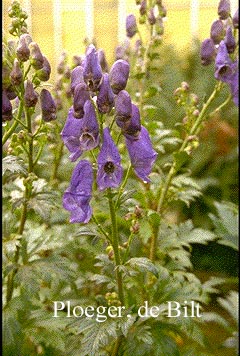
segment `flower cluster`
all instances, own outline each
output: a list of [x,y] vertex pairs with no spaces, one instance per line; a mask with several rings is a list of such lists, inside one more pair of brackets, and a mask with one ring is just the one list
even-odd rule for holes
[[201,48],[201,60],[203,65],[208,65],[215,61],[215,78],[218,80],[228,84],[230,88],[235,105],[238,106],[238,60],[236,51],[237,45],[236,37],[238,26],[238,9],[232,17],[230,11],[230,0],[220,0],[218,7],[218,12],[219,18],[212,23],[210,31],[210,38],[205,39],[202,43]]
[[[126,89],[129,76],[130,66],[126,60],[120,59],[115,61],[109,71],[104,52],[96,49],[91,43],[86,49],[86,53],[81,63],[74,68],[71,73],[71,92],[73,96],[73,104],[69,110],[66,122],[62,131],[61,136],[65,145],[71,154],[69,157],[71,161],[75,161],[82,156],[84,152],[96,149],[98,153],[96,162],[97,166],[96,180],[98,189],[103,191],[109,188],[117,188],[121,183],[123,175],[123,168],[121,164],[121,157],[117,147],[112,137],[113,125],[108,126],[107,121],[103,117],[114,115],[113,122],[120,135],[124,136],[131,164],[137,176],[144,182],[149,182],[149,175],[157,155],[152,146],[147,129],[141,125],[139,108],[132,102],[129,94]],[[63,207],[71,212],[71,222],[79,222],[86,223],[90,220],[92,211],[89,205],[92,193],[93,171],[91,164],[88,160],[81,160],[75,167],[69,187],[64,194],[63,201]]]
[[[10,34],[19,37],[17,41],[11,40],[3,44],[2,80],[2,117],[3,121],[8,121],[12,120],[13,116],[12,112],[13,108],[11,101],[15,99],[17,104],[23,99],[23,103],[27,109],[34,109],[38,101],[39,95],[35,89],[37,88],[42,81],[44,82],[49,80],[51,72],[51,68],[48,60],[42,53],[37,43],[33,41],[27,30],[27,25],[25,20],[28,16],[17,1],[14,0],[8,11],[12,21],[9,30]],[[43,89],[40,94],[40,103],[42,111],[42,119],[45,121],[51,121],[56,119],[56,107],[50,92],[46,89]],[[27,75],[28,73],[32,74],[31,81]]]

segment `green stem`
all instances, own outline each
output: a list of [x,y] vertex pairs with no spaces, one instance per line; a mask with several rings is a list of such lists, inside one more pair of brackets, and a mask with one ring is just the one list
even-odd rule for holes
[[4,135],[2,140],[2,144],[4,145],[13,132],[14,132],[17,127],[19,122],[22,115],[23,109],[23,103],[21,100],[19,104],[18,112],[16,120],[14,120],[14,122],[7,132]]
[[119,299],[122,305],[124,305],[124,296],[123,289],[122,274],[118,267],[121,265],[121,262],[119,250],[119,240],[117,223],[116,214],[111,188],[108,188],[108,197],[110,214],[111,218],[112,228],[112,244],[114,252],[114,255],[116,267],[116,276],[118,288],[118,293]]
[[96,217],[92,214],[92,218],[98,228],[103,234],[110,243],[112,244],[112,241],[108,233],[103,229],[101,225],[98,221]]
[[115,210],[118,207],[119,203],[119,201],[126,185],[128,180],[129,175],[131,170],[131,165],[130,163],[126,173],[124,180],[119,190],[117,198],[115,204]]
[[58,171],[59,167],[62,157],[63,152],[64,144],[62,141],[59,146],[59,148],[55,157],[54,162],[53,170],[52,175],[50,179],[50,181],[55,182],[57,179]]
[[[203,120],[210,105],[217,95],[222,88],[223,87],[223,83],[222,82],[218,82],[215,86],[215,87],[212,93],[208,99],[206,103],[205,102],[200,113],[189,133],[185,138],[179,150],[179,152],[183,152],[185,149],[188,143],[188,138],[196,133],[201,125]],[[159,195],[159,198],[156,212],[160,214],[162,213],[162,209],[168,190],[172,180],[176,173],[175,164],[175,162],[173,162],[164,184]],[[150,258],[153,262],[155,258],[158,231],[152,235],[150,249]]]

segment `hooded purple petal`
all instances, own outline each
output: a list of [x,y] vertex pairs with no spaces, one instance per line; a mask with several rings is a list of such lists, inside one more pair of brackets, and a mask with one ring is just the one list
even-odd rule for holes
[[126,29],[127,37],[131,38],[132,37],[136,34],[137,30],[137,24],[135,15],[131,14],[126,17]]
[[132,104],[132,114],[131,118],[122,129],[124,136],[128,138],[130,140],[135,140],[139,137],[141,129],[140,112],[138,108],[135,104]]
[[224,41],[226,45],[228,52],[229,53],[233,53],[236,47],[236,42],[232,32],[232,28],[229,26],[227,29],[225,39],[224,37]]
[[97,182],[99,190],[104,190],[108,188],[115,188],[119,186],[121,182],[122,178],[123,170],[121,166],[121,158],[117,148],[112,139],[110,133],[109,129],[108,127],[103,130],[103,143],[97,160],[98,164],[97,178]]
[[74,91],[77,85],[83,83],[84,83],[83,72],[83,67],[79,65],[73,69],[71,73],[71,93],[74,94]]
[[201,57],[201,64],[204,65],[208,65],[212,63],[216,56],[216,49],[213,40],[209,38],[204,40],[201,45],[201,49],[200,53]]
[[141,132],[137,140],[133,140],[126,137],[126,144],[132,165],[137,176],[144,182],[150,182],[149,175],[151,173],[152,167],[157,157],[157,152],[153,149],[149,135],[147,130],[143,125],[141,128]]
[[41,93],[40,94],[40,102],[42,114],[42,118],[45,122],[49,122],[56,119],[56,105],[50,92],[46,89],[42,89]]
[[225,30],[223,22],[220,20],[216,20],[212,23],[210,31],[210,36],[214,43],[215,44],[219,44],[222,39],[224,38],[225,34]]
[[110,113],[114,105],[114,95],[110,85],[108,72],[107,74],[106,72],[103,76],[102,82],[101,82],[98,95],[97,96],[97,102],[98,110],[102,113]]
[[63,196],[63,207],[67,210],[71,212],[70,223],[87,223],[90,219],[92,214],[92,210],[89,204],[91,197],[92,192],[93,176],[93,172],[91,164],[87,160],[83,160],[78,163],[73,172],[71,180],[70,185],[65,192]]
[[84,83],[77,84],[75,87],[74,91],[73,102],[74,116],[79,119],[80,119],[84,116],[84,112],[83,108],[86,101],[90,99],[90,95],[86,84],[83,82]]
[[129,75],[130,67],[128,62],[124,60],[120,59],[116,61],[115,61],[113,65],[110,70],[109,75],[110,84],[114,93],[114,94],[118,94],[121,90],[125,89]]
[[84,80],[89,87],[91,91],[97,91],[99,85],[102,78],[102,71],[101,66],[99,62],[98,54],[94,45],[90,44],[86,52],[86,56],[84,60],[83,67],[83,74]]
[[224,20],[228,18],[230,14],[230,1],[228,0],[220,0],[218,7],[218,14],[220,19]]
[[229,56],[228,51],[226,45],[224,41],[221,41],[219,45],[218,51],[215,62],[215,78],[223,82],[227,82],[227,83],[232,80],[231,79],[235,71],[235,67]]
[[115,98],[115,119],[118,125],[118,126],[122,127],[122,123],[129,121],[132,115],[132,105],[131,98],[129,94],[126,90],[121,90]]
[[239,77],[238,62],[235,62],[235,72],[233,76],[232,77],[231,81],[229,81],[229,84],[233,98],[233,100],[236,106],[239,106]]

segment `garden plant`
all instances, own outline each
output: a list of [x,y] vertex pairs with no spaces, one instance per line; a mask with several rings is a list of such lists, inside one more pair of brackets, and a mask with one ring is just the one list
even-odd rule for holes
[[[138,15],[129,14],[126,19],[126,41],[116,47],[114,64],[107,63],[105,50],[98,47],[97,41],[85,39],[86,51],[71,58],[63,51],[56,70],[57,74],[52,80],[50,63],[28,31],[27,21],[28,15],[19,1],[13,1],[7,13],[11,19],[10,31],[3,36],[2,80],[3,203],[3,355],[8,356],[33,356],[37,355],[66,356],[186,356],[237,355],[237,291],[232,285],[223,296],[222,289],[228,279],[223,276],[211,276],[203,281],[197,274],[193,265],[192,254],[194,246],[220,246],[234,254],[237,250],[237,171],[236,136],[238,105],[238,12],[232,13],[229,0],[220,0],[208,37],[201,43],[193,43],[192,53],[185,55],[185,68],[172,47],[164,44],[164,27],[167,10],[161,0],[138,0],[136,4]],[[216,344],[209,341],[206,328],[210,323],[224,330],[225,339]],[[217,142],[207,132],[212,124],[221,131],[215,131]],[[218,155],[213,153],[220,139],[225,150]],[[218,306],[218,311],[210,309],[213,298]],[[215,172],[210,163],[211,158],[215,164]]]

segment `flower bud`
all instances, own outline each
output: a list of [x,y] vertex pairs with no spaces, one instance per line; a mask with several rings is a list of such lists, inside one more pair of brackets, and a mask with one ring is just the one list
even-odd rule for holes
[[193,93],[191,93],[190,96],[191,103],[195,106],[198,105],[199,101],[199,99],[197,95]]
[[163,35],[164,31],[164,29],[162,17],[157,17],[156,19],[155,30],[157,35]]
[[106,72],[103,76],[102,82],[101,82],[98,95],[97,98],[97,102],[98,110],[102,113],[110,113],[114,105],[114,95],[110,85],[108,72],[107,74]]
[[220,19],[224,20],[228,18],[230,14],[230,1],[228,0],[220,0],[218,7],[218,14]]
[[210,64],[214,61],[216,54],[216,49],[214,43],[212,39],[206,39],[202,42],[200,54],[201,56],[201,64],[205,66]]
[[31,42],[29,46],[30,51],[30,55],[31,59],[30,61],[33,67],[33,68],[37,70],[42,68],[43,67],[44,59],[39,47],[37,43],[35,42]]
[[223,39],[225,35],[225,31],[223,22],[221,20],[217,20],[212,23],[210,31],[210,36],[214,43],[215,44],[219,44],[222,39]]
[[35,106],[37,103],[38,99],[38,95],[37,93],[34,89],[32,82],[29,80],[28,79],[25,83],[25,87],[24,100],[26,107],[35,107]]
[[190,88],[188,83],[184,81],[181,83],[181,86],[182,90],[186,92],[190,90],[188,89]]
[[5,90],[3,90],[2,93],[2,120],[3,122],[11,120],[13,116],[12,113],[12,105],[7,95]]
[[232,28],[229,26],[226,31],[226,35],[224,39],[224,41],[226,45],[228,52],[229,53],[233,53],[236,47],[236,44],[235,39],[232,32]]
[[166,6],[161,5],[159,8],[159,15],[163,18],[167,16],[167,11],[165,7]]
[[115,98],[115,119],[118,125],[118,126],[123,127],[121,124],[126,122],[129,121],[132,115],[132,105],[131,98],[128,92],[124,90],[123,90],[119,92],[119,93]]
[[233,26],[234,28],[238,28],[239,26],[239,10],[238,8],[233,16],[232,20],[233,24]]
[[6,94],[7,94],[9,100],[12,100],[16,98],[17,96],[16,92],[14,91],[14,87],[12,85],[8,86],[5,90],[6,90]]
[[90,99],[90,97],[87,85],[84,83],[80,83],[75,87],[74,94],[73,105],[74,113],[74,117],[79,119],[83,118],[84,114],[84,112],[83,108],[86,101]]
[[83,83],[84,83],[83,72],[83,67],[81,66],[77,66],[72,70],[71,77],[71,91],[73,95],[74,93],[74,91],[77,85]]
[[14,59],[13,68],[10,74],[12,84],[16,86],[20,85],[22,81],[23,77],[23,75],[20,66],[19,62],[16,58]]
[[126,17],[126,29],[127,37],[131,38],[136,34],[137,30],[137,26],[136,19],[135,15],[131,14]]
[[149,11],[148,16],[148,21],[150,25],[154,25],[156,22],[156,18],[154,14],[154,10],[152,7]]
[[28,46],[32,41],[30,35],[26,34],[22,34],[19,39],[19,43],[17,49],[16,48],[16,53],[18,60],[24,62],[28,60],[30,56],[30,50]]
[[100,49],[97,51],[98,55],[98,59],[103,72],[106,72],[104,73],[108,72],[108,66],[104,50],[102,49]]
[[80,66],[82,65],[82,60],[81,56],[75,55],[74,55],[72,59],[73,63],[73,67]]
[[40,94],[40,102],[42,114],[42,118],[45,122],[49,122],[56,119],[56,105],[54,101],[50,92],[46,89],[42,89],[41,93]]
[[36,72],[37,77],[42,81],[48,81],[50,77],[51,71],[51,67],[49,62],[45,56],[43,54],[43,67]]
[[110,70],[109,75],[110,84],[114,93],[114,94],[118,94],[121,90],[125,89],[129,75],[130,67],[128,62],[124,60],[120,59],[115,62],[114,63]]
[[145,0],[143,0],[140,5],[140,6],[139,10],[141,15],[145,15],[146,14],[147,6],[147,1]]

